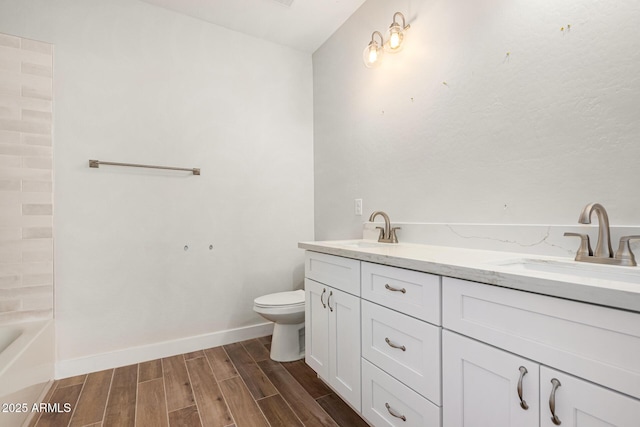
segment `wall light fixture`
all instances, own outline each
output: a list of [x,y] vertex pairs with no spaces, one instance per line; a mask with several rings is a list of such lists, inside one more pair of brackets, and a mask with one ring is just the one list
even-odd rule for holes
[[[393,16],[393,21],[388,30],[386,35],[387,40],[385,43],[383,35],[379,31],[375,31],[372,33],[371,40],[363,52],[363,59],[366,67],[371,68],[380,64],[382,55],[384,51],[391,53],[399,52],[402,48],[405,36],[405,32],[411,27],[407,25],[403,13],[397,12]],[[397,17],[401,18],[402,22],[402,26],[397,21]],[[379,38],[379,44],[376,38],[376,34]]]
[[[409,29],[411,25],[406,25],[405,18],[403,14],[397,11],[393,16],[393,21],[389,28],[387,32],[387,43],[385,44],[385,48],[388,52],[393,53],[400,51],[402,47],[405,35],[405,31]],[[399,16],[402,20],[402,26],[395,19]]]
[[[384,42],[382,34],[378,31],[374,31],[371,36],[371,40],[368,45],[363,52],[363,56],[364,62],[367,68],[371,68],[380,64],[380,59],[384,52],[383,48]],[[376,42],[375,35],[379,35],[380,43]]]

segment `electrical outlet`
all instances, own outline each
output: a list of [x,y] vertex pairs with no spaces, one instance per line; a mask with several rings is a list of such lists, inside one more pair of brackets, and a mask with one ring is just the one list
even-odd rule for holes
[[354,199],[354,211],[355,215],[357,215],[361,216],[362,214],[362,199]]

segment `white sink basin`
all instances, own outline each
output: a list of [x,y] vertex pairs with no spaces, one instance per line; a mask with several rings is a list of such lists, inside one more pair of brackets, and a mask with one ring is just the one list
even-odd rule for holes
[[387,243],[381,243],[373,241],[353,240],[354,241],[332,242],[336,245],[348,248],[375,248],[388,247],[394,245]]
[[567,261],[543,259],[532,259],[520,258],[491,263],[493,265],[515,273],[544,273],[548,275],[553,275],[570,276],[584,278],[631,283],[640,285],[640,267],[627,267],[603,265],[584,263],[573,261]]

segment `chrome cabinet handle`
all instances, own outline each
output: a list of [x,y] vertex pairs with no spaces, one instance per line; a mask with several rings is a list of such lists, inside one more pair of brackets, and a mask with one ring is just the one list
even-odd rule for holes
[[327,306],[328,305],[331,312],[333,312],[333,307],[331,307],[330,302],[331,296],[333,295],[332,291],[330,291],[327,302]]
[[386,336],[385,340],[388,345],[393,348],[400,349],[403,351],[406,351],[406,347],[404,345],[400,346],[391,342],[389,338],[387,337]]
[[406,293],[406,289],[404,288],[400,288],[402,289],[392,287],[388,284],[385,284],[385,288],[388,290],[396,292],[401,292],[404,294]]
[[522,390],[523,380],[524,376],[528,373],[527,369],[523,366],[520,366],[519,371],[520,371],[520,375],[517,387],[517,391],[520,402],[521,409],[528,410],[529,406],[523,398],[523,388]]
[[560,419],[559,419],[555,413],[555,397],[556,391],[561,385],[560,381],[558,379],[554,378],[551,381],[551,382],[553,386],[550,397],[549,401],[549,405],[552,417],[551,418],[552,422],[556,425],[560,425],[561,423]]
[[327,307],[323,299],[324,295],[326,292],[326,288],[324,288],[320,299],[324,309],[325,308]]
[[390,414],[394,417],[399,418],[406,422],[406,417],[403,415],[399,415],[392,409],[388,403],[385,403],[386,408]]

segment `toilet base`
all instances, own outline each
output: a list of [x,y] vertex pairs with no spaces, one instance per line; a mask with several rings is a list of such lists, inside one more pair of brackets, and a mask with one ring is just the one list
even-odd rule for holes
[[297,324],[283,324],[275,323],[272,338],[270,354],[271,359],[278,362],[287,362],[299,360],[304,358],[304,332],[305,322]]

